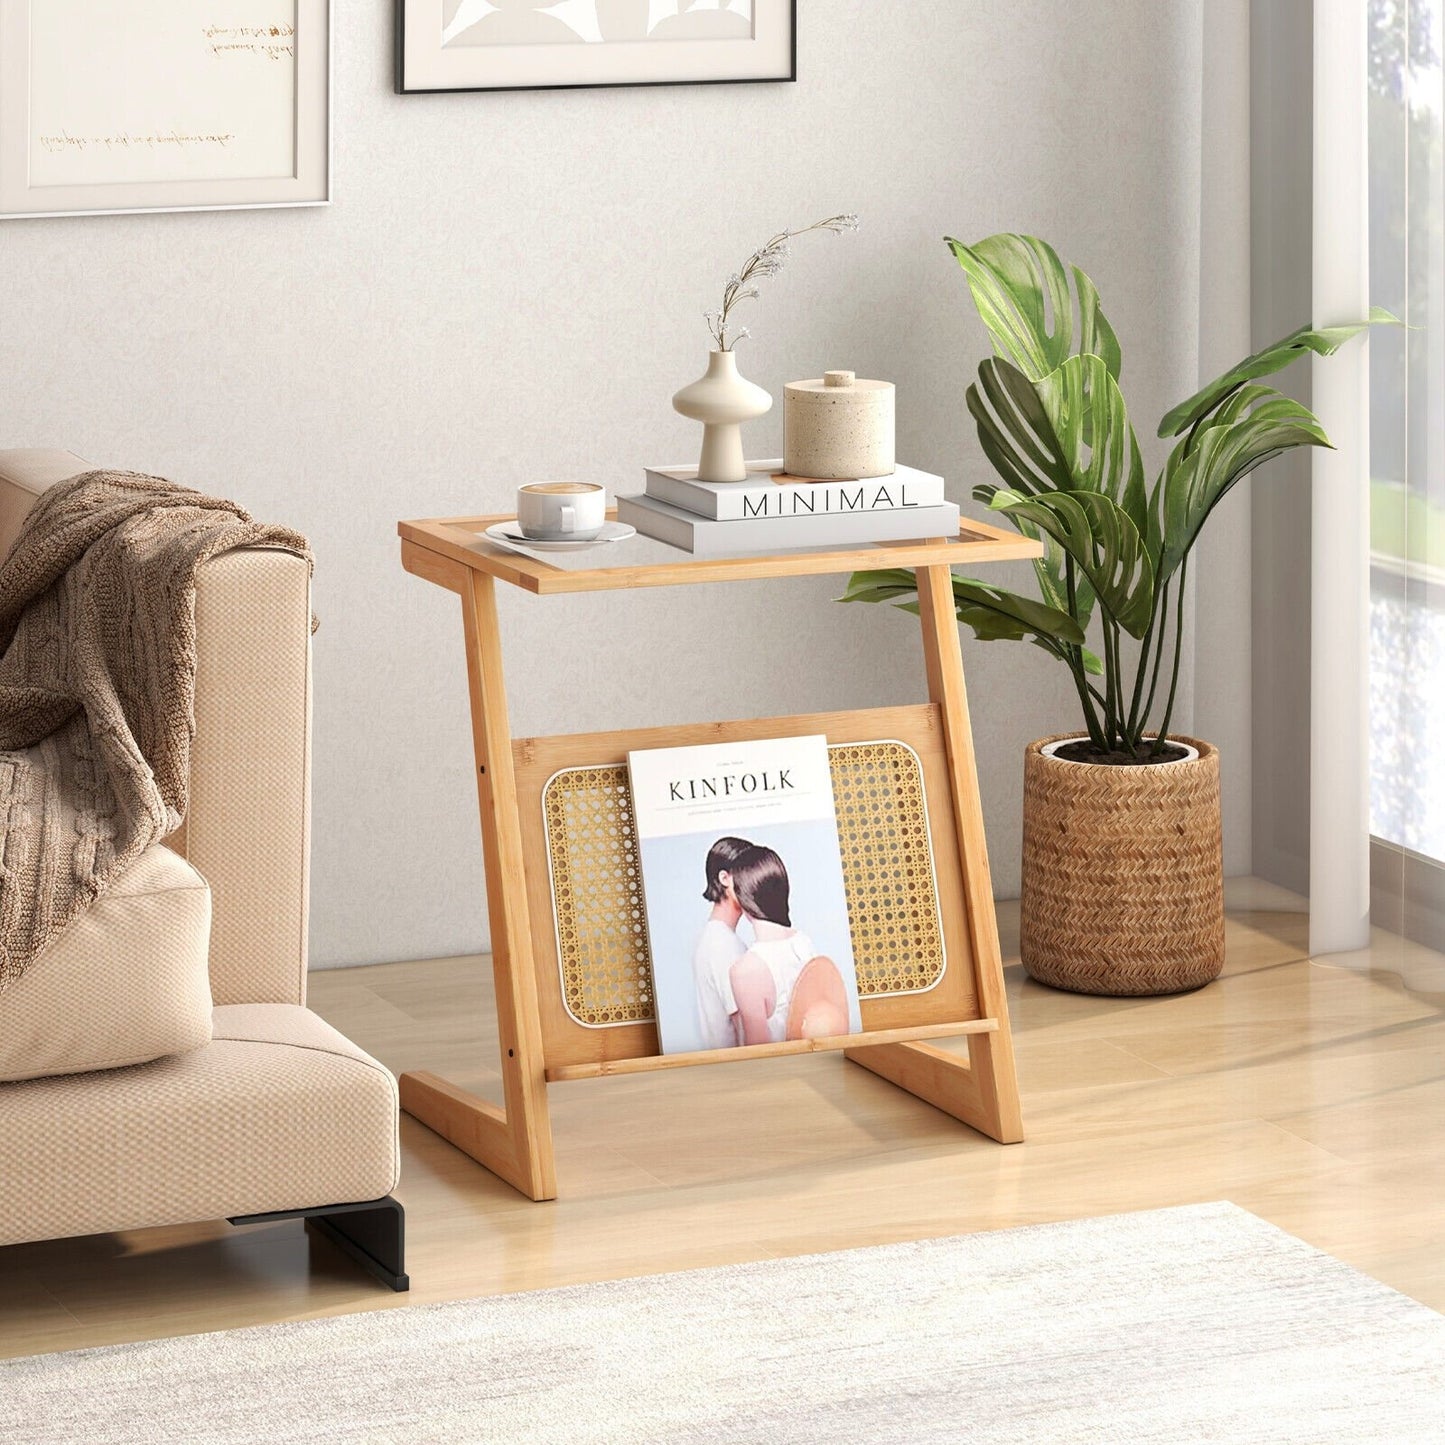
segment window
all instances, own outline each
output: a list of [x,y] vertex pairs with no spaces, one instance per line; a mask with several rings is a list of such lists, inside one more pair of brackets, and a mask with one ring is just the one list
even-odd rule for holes
[[1445,174],[1442,170],[1442,118],[1445,108],[1441,60],[1445,0],[1370,0],[1369,196],[1371,299],[1407,319],[1412,329],[1378,328],[1371,338],[1371,696],[1371,828],[1377,837],[1437,861],[1445,860]]

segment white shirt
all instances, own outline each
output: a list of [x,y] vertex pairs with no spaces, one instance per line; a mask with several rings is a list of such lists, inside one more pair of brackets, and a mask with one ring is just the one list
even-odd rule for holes
[[773,976],[776,989],[774,1008],[767,1021],[770,1041],[779,1042],[785,1040],[792,992],[804,967],[815,955],[816,951],[809,937],[800,931],[795,931],[786,937],[754,941],[750,951],[768,967]]
[[737,1008],[730,977],[731,967],[748,949],[735,930],[718,919],[710,918],[704,926],[695,948],[693,960],[701,1049],[734,1047],[738,1042],[732,1018]]

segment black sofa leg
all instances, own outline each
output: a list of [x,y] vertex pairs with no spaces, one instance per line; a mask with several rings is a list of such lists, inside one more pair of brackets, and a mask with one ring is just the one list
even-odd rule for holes
[[235,1217],[228,1221],[234,1225],[261,1224],[296,1218],[303,1218],[308,1229],[325,1237],[379,1280],[399,1292],[409,1291],[409,1279],[405,1271],[405,1219],[403,1206],[394,1198],[387,1196],[379,1200]]

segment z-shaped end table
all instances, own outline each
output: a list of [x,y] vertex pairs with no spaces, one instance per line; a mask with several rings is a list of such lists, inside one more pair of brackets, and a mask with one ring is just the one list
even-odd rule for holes
[[[1022,1127],[951,579],[952,566],[1039,556],[1038,544],[970,519],[955,538],[699,560],[653,543],[624,543],[586,554],[578,567],[493,545],[483,534],[496,516],[400,522],[403,567],[461,598],[504,1086],[502,1109],[428,1072],[402,1074],[401,1107],[535,1201],[557,1197],[546,1088],[559,1081],[832,1049],[1001,1143],[1021,1141]],[[625,776],[629,749],[823,733],[829,741],[863,1021],[862,1033],[683,1054],[659,1053],[644,930],[618,921],[638,917],[641,904],[635,850]],[[908,706],[561,737],[513,739],[509,727],[496,599],[498,581],[538,596],[846,573],[880,567],[916,568],[929,703]],[[927,1041],[966,1036],[967,1057]]]

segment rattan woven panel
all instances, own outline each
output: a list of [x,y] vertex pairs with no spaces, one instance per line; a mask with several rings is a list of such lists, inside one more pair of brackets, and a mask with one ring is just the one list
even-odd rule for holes
[[831,746],[830,761],[853,949],[860,995],[865,997],[925,991],[943,977],[945,958],[922,768],[917,754],[904,743],[893,740]]
[[623,764],[567,769],[549,780],[543,795],[563,998],[567,1010],[578,1022],[594,1026],[652,1020],[653,1010],[650,959],[643,908],[640,859],[633,818],[627,766]]
[[[546,783],[543,800],[564,1007],[577,1022],[593,1027],[653,1020],[650,954],[645,925],[640,861],[625,763],[563,769]],[[851,935],[860,996],[875,997],[928,990],[944,976],[945,960],[922,773],[919,757],[905,743],[889,741],[833,745],[830,754]]]

